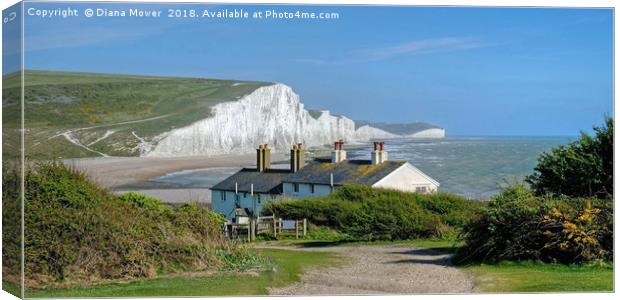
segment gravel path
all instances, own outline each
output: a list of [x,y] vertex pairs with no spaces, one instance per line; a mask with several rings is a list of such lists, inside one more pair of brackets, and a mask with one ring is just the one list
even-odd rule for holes
[[347,262],[340,266],[307,271],[303,274],[300,282],[283,288],[270,289],[270,295],[325,295],[348,294],[409,294],[432,293],[469,293],[473,291],[473,283],[470,277],[450,264],[450,255],[423,248],[413,248],[409,246],[372,246],[347,246],[306,248],[296,247],[277,247],[289,249],[309,251],[325,251],[336,252],[347,258]]

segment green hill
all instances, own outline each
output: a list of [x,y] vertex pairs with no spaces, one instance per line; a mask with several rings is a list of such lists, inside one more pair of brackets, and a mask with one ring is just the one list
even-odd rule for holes
[[[25,71],[25,116],[27,156],[39,158],[55,158],[103,156],[138,156],[140,139],[148,141],[157,135],[175,128],[182,127],[209,116],[212,107],[218,103],[236,100],[269,83],[241,81],[192,78],[159,77],[104,74],[38,71]],[[3,77],[3,97],[4,155],[8,152],[15,153],[20,112],[20,79],[16,74],[10,74]]]

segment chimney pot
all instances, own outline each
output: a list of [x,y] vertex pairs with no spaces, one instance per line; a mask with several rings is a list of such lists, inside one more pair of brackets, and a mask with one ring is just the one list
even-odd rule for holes
[[303,167],[305,162],[304,157],[304,152],[302,148],[302,143],[297,143],[299,144],[293,144],[291,150],[291,156],[290,160],[291,172],[296,172]]

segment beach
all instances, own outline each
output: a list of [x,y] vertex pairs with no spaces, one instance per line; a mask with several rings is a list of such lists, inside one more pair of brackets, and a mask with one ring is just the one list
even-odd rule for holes
[[[255,167],[256,154],[244,154],[242,155],[225,155],[209,157],[171,157],[167,158],[153,157],[106,157],[71,159],[63,161],[67,165],[82,171],[91,179],[102,186],[113,190],[118,193],[134,191],[156,197],[168,203],[197,202],[204,204],[210,204],[210,193],[209,189],[183,188],[159,189],[125,189],[121,187],[163,176],[175,172],[190,170],[224,167]],[[286,156],[281,153],[273,153],[271,162],[286,161]]]

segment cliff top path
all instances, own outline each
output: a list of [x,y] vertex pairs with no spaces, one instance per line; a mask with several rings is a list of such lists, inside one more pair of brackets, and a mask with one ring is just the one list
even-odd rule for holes
[[450,264],[450,255],[430,249],[399,245],[343,246],[314,247],[292,246],[284,246],[265,244],[258,247],[308,251],[324,251],[335,252],[343,256],[344,262],[341,266],[319,269],[307,270],[302,274],[301,281],[293,285],[281,288],[270,289],[270,295],[309,295],[406,294],[437,293],[471,293],[474,288],[472,278]]

